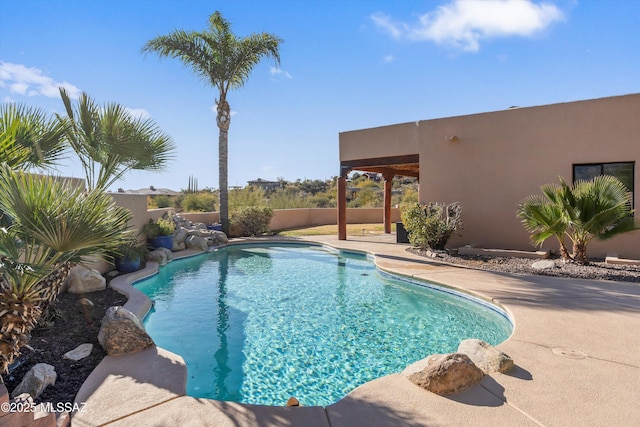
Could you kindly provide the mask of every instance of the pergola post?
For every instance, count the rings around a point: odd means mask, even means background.
[[[383,175],[384,179],[384,206],[383,213],[384,231],[387,235],[391,233],[391,210],[392,188],[392,182],[395,174],[388,173]]]
[[[346,174],[341,173],[340,177],[338,179],[338,192],[337,196],[338,212],[338,236],[339,240],[347,240],[346,221]]]

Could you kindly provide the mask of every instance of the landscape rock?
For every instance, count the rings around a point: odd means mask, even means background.
[[[427,390],[440,395],[450,394],[466,390],[481,381],[484,376],[483,371],[475,365],[469,357],[464,354],[458,353],[441,355],[434,355],[413,364],[406,368],[402,374],[415,384]]]
[[[228,239],[227,235],[223,232],[219,231],[215,231],[214,233],[215,241],[218,244],[224,244],[228,243]]]
[[[85,343],[80,345],[74,349],[65,353],[63,356],[64,359],[70,359],[68,360],[78,361],[90,355],[93,349],[93,344],[89,343]]]
[[[156,345],[147,333],[139,319],[132,313],[121,306],[115,306],[108,309],[102,322],[98,335],[98,341],[108,355],[115,355],[132,353],[146,349]]]
[[[101,275],[99,271],[82,266],[76,266],[70,273],[65,284],[67,284],[66,288],[67,292],[79,294],[100,291],[104,290],[106,287],[106,279]]]
[[[181,227],[174,235],[174,245],[176,244],[185,243],[186,240],[188,236],[188,231],[184,228]]]
[[[503,352],[487,343],[478,339],[469,339],[461,341],[456,352],[466,354],[473,362],[477,366],[486,374],[497,372],[505,373],[513,369],[514,365],[512,358]]]
[[[161,266],[166,265],[169,261],[173,259],[172,251],[166,248],[158,248],[153,251],[149,253],[148,258],[150,260],[155,261]]]
[[[208,245],[207,240],[203,237],[198,236],[194,235],[192,235],[187,238],[186,244],[187,248],[200,250],[203,251],[207,251],[208,249]]]
[[[556,268],[556,263],[552,260],[542,260],[540,261],[534,262],[531,267],[532,268],[534,272],[543,271],[543,270],[552,269]]]
[[[45,363],[39,363],[35,365],[26,373],[21,382],[11,393],[11,397],[13,398],[27,392],[34,400],[40,396],[47,386],[54,385],[57,377],[54,367]]]

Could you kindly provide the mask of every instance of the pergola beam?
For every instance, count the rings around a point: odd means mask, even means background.
[[[395,175],[414,177],[419,178],[419,155],[409,155],[341,161],[340,166],[340,176],[338,180],[338,236],[339,240],[347,240],[346,223],[346,181],[348,173],[353,170],[358,170],[366,172],[373,172],[382,174],[384,178],[384,204],[383,213],[384,229],[385,233],[391,233],[391,210],[392,188],[392,181]]]

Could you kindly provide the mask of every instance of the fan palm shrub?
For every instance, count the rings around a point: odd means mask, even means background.
[[[67,117],[58,117],[60,122],[66,124],[66,137],[72,148],[78,156],[85,174],[86,185],[89,189],[100,188],[106,190],[126,173],[131,170],[162,171],[172,158],[175,147],[171,137],[160,130],[153,120],[148,118],[136,118],[124,107],[117,103],[110,103],[100,106],[84,92],[74,107],[65,89],[59,88]]]
[[[541,246],[548,237],[554,236],[559,240],[563,259],[568,260],[572,259],[581,264],[588,264],[587,244],[593,239],[608,240],[620,234],[635,230],[632,205],[630,192],[617,177],[602,175],[588,181],[579,179],[572,187],[561,178],[559,185],[546,185],[542,187],[544,197],[530,196],[519,203],[517,215],[531,234],[532,242]],[[564,244],[564,236],[569,238],[573,245],[573,257],[569,255]]]
[[[519,203],[517,213],[517,217],[521,219],[523,225],[530,234],[530,239],[534,245],[541,247],[546,240],[552,236],[556,238],[559,244],[561,259],[566,262],[570,261],[572,258],[567,249],[565,242],[565,236],[568,225],[564,200],[566,200],[571,190],[567,185],[551,184],[546,184],[540,187],[544,196],[536,195],[530,195]]]
[[[205,31],[191,31],[177,30],[167,35],[158,36],[148,41],[142,49],[142,53],[155,52],[162,57],[169,57],[178,59],[206,82],[217,89],[216,109],[217,113],[216,122],[219,129],[218,145],[219,159],[220,217],[224,233],[229,234],[228,156],[228,134],[231,116],[231,109],[226,97],[230,90],[240,88],[244,85],[255,66],[265,57],[272,57],[278,65],[280,59],[279,48],[282,40],[273,34],[265,33],[255,33],[245,37],[238,37],[231,30],[231,24],[217,11],[209,17],[209,28]]]
[[[0,229],[0,372],[6,372],[9,365],[28,341],[30,332],[40,317],[45,305],[55,300],[60,287],[72,265],[83,262],[88,257],[98,254],[107,255],[117,249],[118,244],[131,236],[127,223],[131,218],[131,212],[115,205],[112,198],[98,188],[88,192],[68,182],[48,176],[34,175],[12,169],[5,163],[0,166],[0,210],[11,219],[10,225]]]

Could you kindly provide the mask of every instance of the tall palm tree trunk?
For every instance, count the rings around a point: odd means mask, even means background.
[[[217,103],[217,125],[219,128],[219,174],[220,200],[220,221],[222,225],[222,231],[229,236],[229,216],[228,193],[228,132],[230,124],[230,108],[223,93]]]

